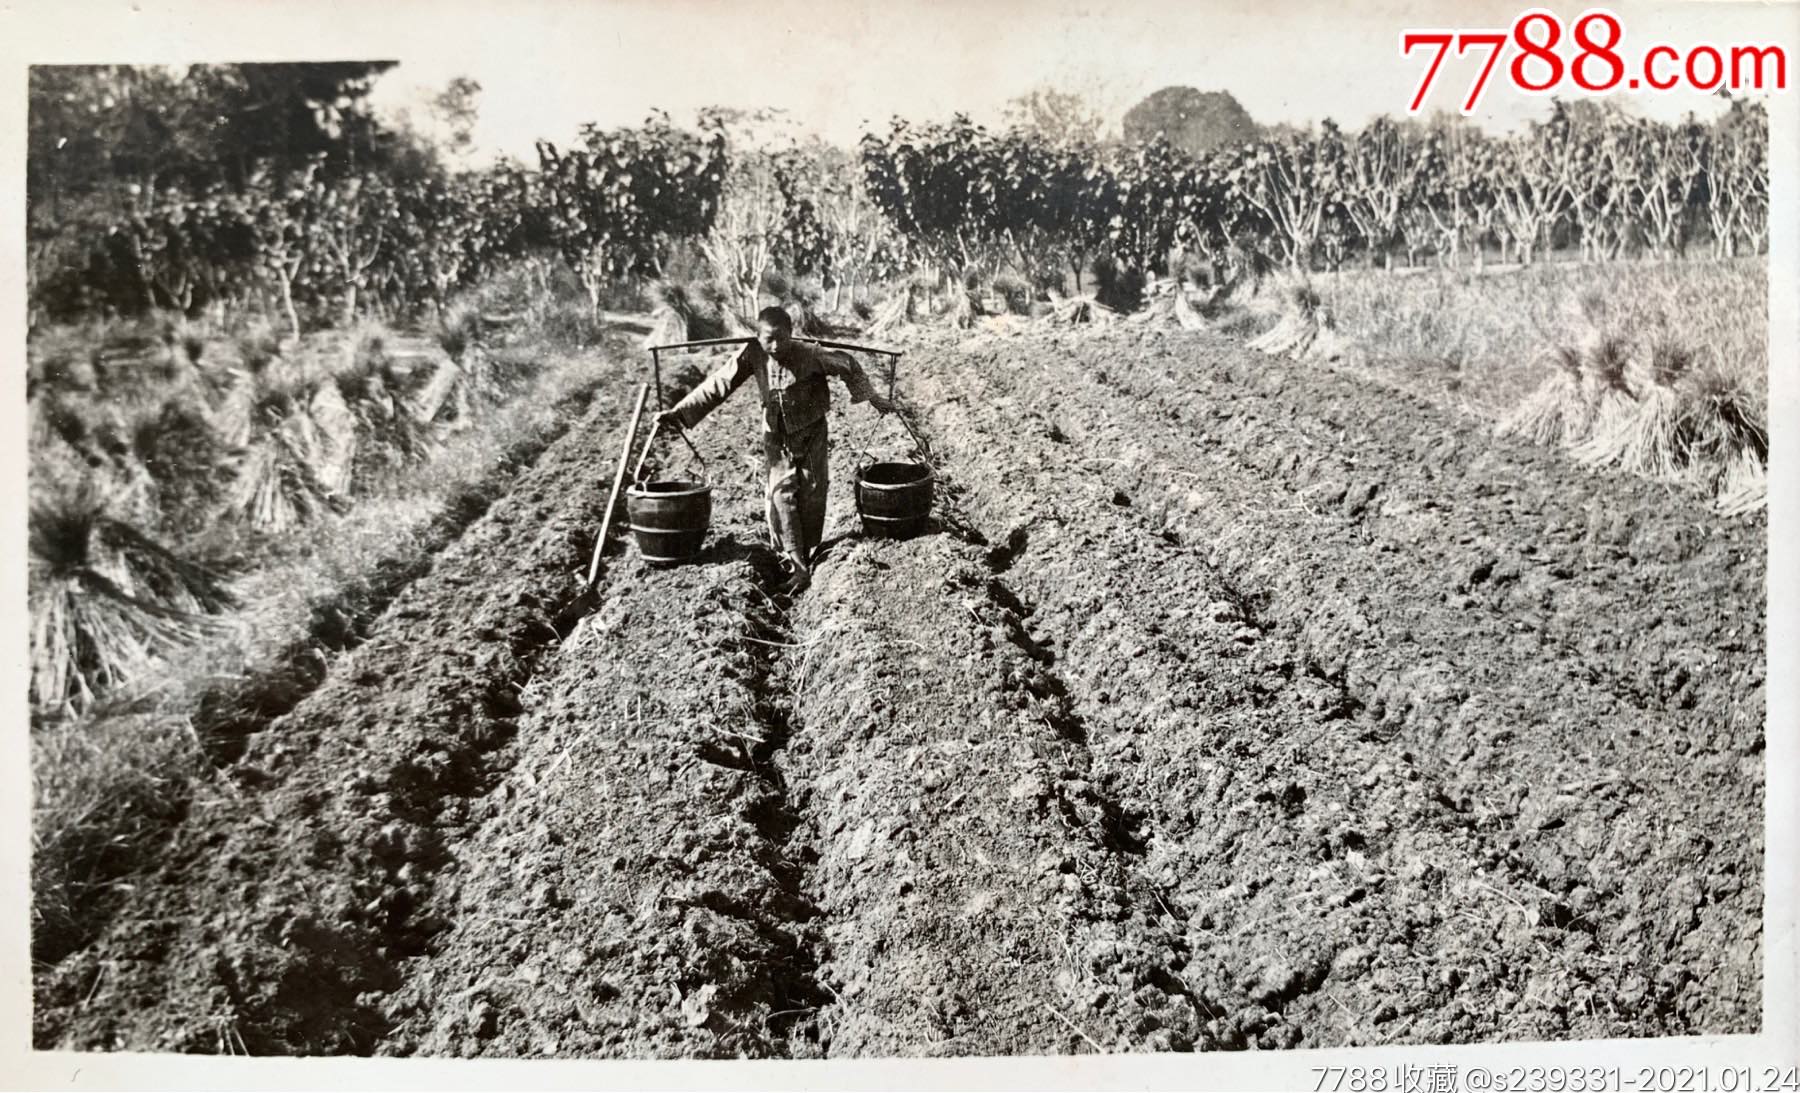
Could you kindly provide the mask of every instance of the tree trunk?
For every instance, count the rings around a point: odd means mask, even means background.
[[[292,335],[298,341],[301,334],[300,322],[298,318],[291,291],[292,286],[291,277],[286,268],[277,270],[283,306],[288,319]]]
[[[590,317],[597,320],[600,314],[601,296],[601,287],[598,279],[585,271],[581,275],[582,284],[590,302]]]

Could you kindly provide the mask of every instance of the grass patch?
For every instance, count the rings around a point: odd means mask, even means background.
[[[1491,268],[1478,275],[1471,270],[1351,271],[1317,276],[1313,282],[1344,333],[1365,352],[1368,364],[1403,382],[1418,374],[1454,377],[1452,389],[1468,410],[1494,420],[1512,412],[1557,366],[1545,355],[1556,346],[1582,344],[1598,331],[1649,344],[1668,336],[1693,349],[1696,366],[1737,378],[1746,390],[1767,393],[1767,261],[1759,259],[1592,263],[1544,262],[1521,268]]]
[[[1580,465],[1686,483],[1714,495],[1722,512],[1750,511],[1766,496],[1767,414],[1767,261],[1751,258],[1585,264],[1561,261],[1475,270],[1347,270],[1310,279],[1318,300],[1347,341],[1342,361],[1376,382],[1433,399],[1455,410],[1495,423],[1497,434],[1562,448]],[[1235,294],[1208,315],[1216,329],[1252,332],[1252,346],[1270,341],[1292,347],[1297,302],[1279,292]]]

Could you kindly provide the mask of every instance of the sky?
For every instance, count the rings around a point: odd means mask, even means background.
[[[475,140],[481,159],[504,153],[529,161],[537,137],[565,143],[586,120],[607,127],[639,123],[655,107],[686,123],[704,105],[785,109],[798,127],[846,144],[895,115],[937,121],[961,110],[986,123],[996,120],[1005,101],[1041,86],[1081,92],[1115,129],[1127,107],[1164,85],[1230,91],[1258,122],[1308,124],[1326,117],[1354,129],[1380,113],[1402,114],[1427,62],[1398,55],[1399,32],[1417,28],[1477,29],[1509,26],[1525,3],[1420,4],[1386,0],[1352,5],[1280,0],[1233,4],[1139,0],[1102,4],[1047,0],[953,3],[936,0],[818,3],[784,0],[739,5],[710,0],[582,3],[541,1],[503,5],[451,5],[388,53],[402,64],[377,87],[377,105],[418,115],[425,96],[459,74],[483,85]],[[1800,5],[1690,1],[1617,5],[1627,57],[1658,39],[1682,46],[1800,40]],[[1495,78],[1477,121],[1504,130],[1548,111],[1548,100],[1515,92]],[[1667,119],[1692,110],[1706,117],[1723,106],[1717,96],[1690,92],[1619,95],[1629,109]],[[1480,65],[1473,56],[1446,62],[1427,107],[1453,106]],[[1551,8],[1570,24],[1586,7]],[[378,32],[364,41],[387,45]]]

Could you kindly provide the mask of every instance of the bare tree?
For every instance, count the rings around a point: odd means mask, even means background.
[[[1040,137],[1054,145],[1091,145],[1098,141],[1102,123],[1100,116],[1080,93],[1043,86],[1009,100],[1003,110],[1002,120],[1007,127],[1020,129]]]
[[[1566,215],[1572,200],[1571,180],[1577,145],[1566,116],[1559,110],[1552,119],[1497,145],[1491,167],[1500,225],[1504,227],[1503,258],[1507,237],[1516,246],[1520,262],[1532,263],[1539,246],[1550,243],[1556,224]]]
[[[1366,242],[1371,266],[1378,251],[1387,267],[1392,268],[1393,246],[1400,239],[1405,212],[1417,204],[1423,188],[1424,157],[1391,120],[1381,117],[1374,120],[1346,146],[1344,205],[1347,215]]]

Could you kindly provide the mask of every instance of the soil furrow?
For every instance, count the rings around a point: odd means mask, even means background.
[[[1752,901],[1760,854],[1739,769],[1761,782],[1754,740],[1739,732],[1729,751],[1716,745],[1743,723],[1743,712],[1713,709],[1682,715],[1615,709],[1612,697],[1588,681],[1549,674],[1536,647],[1525,652],[1489,623],[1468,621],[1432,581],[1442,559],[1393,557],[1398,550],[1373,550],[1352,524],[1290,502],[1285,484],[1247,475],[1238,459],[1194,461],[1195,443],[1167,424],[1134,415],[1119,396],[1085,380],[1080,368],[1110,359],[1103,351],[1071,363],[1054,347],[1025,366],[983,354],[928,357],[924,372],[995,377],[1012,399],[1002,410],[1013,423],[1035,416],[1043,436],[1105,472],[1112,503],[1144,508],[1152,529],[1197,543],[1239,589],[1237,600],[1260,601],[1269,616],[1259,629],[1277,628],[1300,644],[1287,673],[1330,711],[1346,694],[1371,715],[1360,721],[1388,751],[1390,761],[1348,774],[1368,792],[1393,781],[1423,798],[1383,805],[1413,839],[1465,838],[1478,875],[1431,865],[1407,880],[1438,886],[1465,876],[1476,893],[1529,884],[1511,922],[1488,921],[1490,939],[1469,944],[1467,922],[1420,922],[1403,910],[1394,917],[1402,945],[1423,929],[1446,938],[1446,980],[1492,985],[1504,1003],[1491,1019],[1501,1035],[1564,1035],[1569,1027],[1637,1032],[1732,1027],[1754,1012],[1757,914]],[[1689,830],[1665,830],[1660,796],[1692,788],[1675,780],[1659,795],[1629,782],[1631,756],[1648,751],[1675,766],[1705,746],[1717,753],[1708,773],[1723,791]],[[1397,1007],[1361,1009],[1354,998],[1342,1008],[1362,1026],[1392,1023],[1381,1034],[1469,1037],[1486,1023],[1454,1008],[1411,1019]],[[1682,877],[1677,931],[1653,931],[1645,925],[1664,904],[1662,885]],[[1056,487],[1031,471],[1028,455],[1013,473],[1022,493],[1056,495]],[[1530,946],[1569,947],[1569,959],[1531,976]],[[1658,996],[1639,984],[1671,962],[1682,969]],[[1310,811],[1318,793],[1300,786],[1273,796]],[[1731,848],[1700,872],[1693,865],[1696,846],[1721,850]],[[1375,994],[1404,995],[1390,974],[1369,978]],[[1366,859],[1370,832],[1353,831],[1346,849]],[[1355,588],[1390,590],[1390,600],[1344,594]],[[1418,905],[1444,904],[1441,894],[1426,892]],[[1208,473],[1183,480],[1173,472],[1197,469]],[[1280,691],[1279,674],[1258,685]]]
[[[352,651],[372,634],[382,614],[410,584],[428,574],[460,536],[508,492],[520,475],[584,416],[600,388],[617,379],[608,372],[579,385],[553,406],[554,416],[507,450],[486,476],[453,495],[405,555],[385,556],[376,562],[370,575],[347,598],[316,608],[304,640],[271,657],[268,670],[232,680],[205,693],[199,700],[193,726],[215,765],[228,765],[240,759],[251,737],[294,708],[324,681],[334,657]]]
[[[775,759],[793,731],[785,698],[770,680],[785,635],[784,603],[770,594],[780,577],[742,483],[719,483],[710,544],[695,562],[661,570],[628,556],[611,562],[603,601],[535,678],[527,693],[518,765],[482,808],[482,826],[460,850],[458,876],[438,888],[431,909],[451,926],[412,964],[388,1008],[398,1028],[380,1047],[388,1054],[620,1057],[808,1056],[818,1053],[813,1017],[827,997],[816,979],[816,911],[804,894],[806,848],[792,837],[799,823]],[[742,407],[729,407],[698,438],[716,467],[728,465],[733,431],[750,427]]]
[[[1194,1002],[1166,970],[1180,963],[1179,943],[1131,901],[1122,879],[1129,831],[1093,786],[1080,726],[1021,613],[1029,611],[997,577],[1007,558],[949,510],[944,533],[903,541],[854,539],[837,544],[794,609],[795,646],[785,657],[798,728],[780,760],[819,857],[811,875],[828,956],[820,971],[835,1000],[818,1019],[830,1055],[1041,1053],[1188,1046],[1179,1030],[1195,1027]],[[850,459],[833,461],[840,527],[854,518]],[[840,415],[837,434],[850,440],[867,425]]]
[[[267,657],[258,668],[211,685],[196,698],[190,725],[208,760],[216,767],[227,767],[241,758],[251,738],[294,709],[324,682],[336,658],[353,651],[379,629],[380,616],[409,585],[430,573],[460,536],[515,484],[521,474],[586,414],[595,396],[612,377],[609,369],[598,371],[556,403],[552,417],[505,452],[486,475],[449,498],[440,512],[402,552],[376,559],[369,571],[331,602],[315,605],[303,638]],[[39,963],[54,964],[93,941],[104,931],[124,898],[117,894],[87,901],[74,928],[33,938],[33,957]],[[156,867],[156,857],[142,852],[110,861],[89,880],[95,886],[108,879],[123,880]],[[159,826],[171,831],[186,819],[192,800],[184,796],[179,808],[155,819]]]
[[[402,1024],[383,1052],[502,1056],[729,1057],[809,1055],[805,1018],[822,1000],[811,974],[810,906],[800,894],[802,865],[790,853],[791,812],[768,754],[780,745],[780,721],[768,715],[763,640],[773,640],[757,562],[735,544],[716,546],[708,562],[660,572],[622,561],[600,610],[568,642],[533,688],[520,766],[488,806],[490,818],[460,856],[464,867],[433,903],[453,926],[413,968],[391,1009]]]
[[[1137,900],[1176,932],[1182,956],[1171,979],[1192,992],[1203,1021],[1181,1037],[1207,1047],[1278,1047],[1372,1041],[1375,1034],[1345,1027],[1335,1007],[1321,1015],[1311,996],[1344,989],[1330,977],[1333,962],[1385,915],[1399,916],[1422,894],[1382,874],[1395,871],[1374,815],[1348,787],[1379,762],[1381,749],[1345,719],[1341,695],[1321,681],[1291,682],[1294,652],[1281,635],[1258,628],[1260,605],[1147,524],[1130,498],[1091,471],[1063,439],[1029,421],[1020,429],[1007,395],[977,372],[960,369],[917,377],[924,404],[936,406],[937,442],[956,463],[969,505],[1011,531],[1008,543],[1031,543],[1011,560],[1009,578],[1041,597],[1040,640],[1056,649],[1091,737],[1096,778],[1124,803],[1139,853],[1131,879]],[[1408,857],[1468,873],[1460,848],[1429,826],[1406,847]],[[1427,937],[1383,962],[1429,964],[1435,957]]]
[[[1752,523],[1699,534],[1697,508],[1639,484],[1592,481],[1397,395],[1188,335],[1030,333],[1003,341],[929,342],[902,372],[941,466],[934,533],[902,542],[860,536],[851,455],[890,429],[859,406],[834,412],[833,523],[811,589],[790,601],[764,537],[756,399],[741,393],[696,432],[715,486],[711,541],[696,561],[657,569],[617,547],[599,596],[576,594],[619,441],[623,388],[612,391],[390,605],[375,627],[288,713],[254,734],[101,942],[43,976],[35,1036],[40,1047],[605,1057],[971,1055],[1718,1033],[1753,1029],[1760,1004],[1762,555]]]
[[[420,951],[439,924],[417,913],[477,799],[505,768],[520,706],[518,694],[540,653],[558,640],[557,622],[579,591],[578,576],[597,519],[610,430],[594,426],[622,415],[619,389],[598,397],[586,420],[550,447],[507,497],[470,526],[427,575],[398,595],[368,640],[336,664],[322,685],[261,734],[173,835],[168,859],[142,881],[100,941],[49,970],[40,982],[34,1040],[42,1047],[290,1053],[367,1052],[387,1026],[372,1000],[397,984],[396,963]]]
[[[1736,707],[1760,725],[1761,707],[1741,702],[1745,673],[1761,666],[1760,621],[1719,615],[1712,604],[1761,601],[1763,578],[1763,529],[1759,519],[1719,520],[1681,490],[1621,475],[1596,476],[1573,469],[1557,452],[1492,436],[1480,423],[1450,418],[1422,398],[1384,389],[1372,394],[1347,375],[1228,353],[1212,335],[1188,335],[1133,345],[1130,352],[1085,357],[1091,376],[1175,417],[1203,444],[1221,448],[1261,474],[1282,481],[1313,504],[1339,510],[1405,551],[1433,542],[1459,547],[1448,560],[1467,606],[1493,613],[1517,629],[1534,633],[1561,660],[1606,681],[1621,699],[1646,708]],[[1661,606],[1647,619],[1643,603],[1653,596]],[[1665,595],[1672,582],[1684,587],[1681,597]]]
[[[1109,939],[1089,959],[1096,984],[1084,1007],[1104,1014],[1126,1009],[1120,1045],[1123,1049],[1181,1051],[1231,1046],[1236,1038],[1221,1019],[1225,1007],[1216,984],[1198,986],[1186,972],[1195,959],[1171,886],[1148,875],[1149,814],[1121,803],[1117,794],[1132,790],[1103,757],[1096,757],[1086,714],[1092,707],[1087,694],[1073,691],[1057,666],[1069,645],[1066,629],[1039,617],[1039,602],[1022,598],[1013,586],[1021,580],[1049,602],[1062,605],[1072,592],[1085,598],[1102,568],[1081,566],[1058,569],[1059,579],[1045,585],[1037,558],[1026,559],[1034,530],[1060,508],[1055,500],[1020,510],[995,504],[994,481],[1021,466],[998,433],[986,434],[983,444],[966,448],[934,429],[942,414],[914,425],[938,454],[939,508],[953,533],[976,545],[989,545],[982,558],[990,572],[988,596],[1002,611],[1009,639],[1039,666],[1052,706],[1044,716],[1061,737],[1078,746],[1076,778],[1055,785],[1058,807],[1072,820],[1097,826],[1102,846],[1114,856],[1095,884],[1105,886],[1111,921],[1129,923],[1128,934],[1139,943],[1133,951],[1127,939]],[[926,374],[913,384],[928,406],[949,406],[969,396],[966,390],[951,396],[941,377]],[[1013,583],[1004,578],[1017,567],[1023,571]]]

